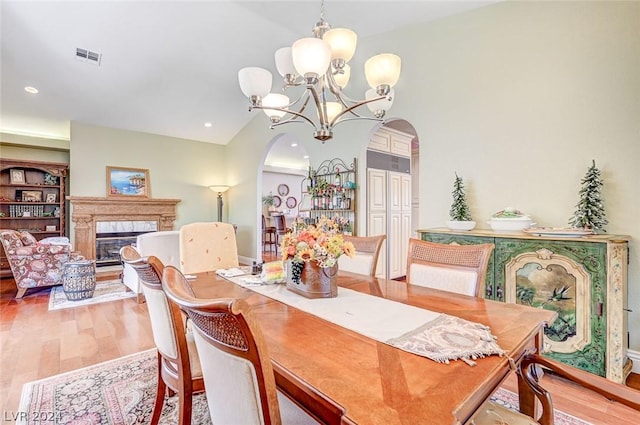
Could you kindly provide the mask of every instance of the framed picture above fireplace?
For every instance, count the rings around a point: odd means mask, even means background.
[[[148,169],[143,169],[120,167],[107,166],[106,172],[107,180],[107,197],[127,197],[150,198],[150,182]]]

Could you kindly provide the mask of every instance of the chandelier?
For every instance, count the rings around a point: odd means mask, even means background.
[[[333,128],[342,122],[361,119],[381,121],[393,102],[393,87],[398,80],[401,66],[400,56],[389,53],[379,54],[368,59],[365,63],[365,76],[370,88],[366,91],[364,100],[354,100],[346,96],[343,91],[349,80],[350,70],[348,63],[355,53],[357,37],[356,33],[346,28],[332,28],[324,19],[324,0],[321,4],[320,20],[313,28],[314,37],[302,38],[294,42],[291,47],[280,48],[275,53],[276,68],[284,81],[282,93],[293,87],[303,86],[304,90],[298,98],[292,101],[287,95],[280,93],[271,93],[272,75],[270,71],[257,67],[242,68],[238,73],[240,87],[243,93],[250,101],[249,111],[260,108],[269,118],[271,123],[270,128],[289,123],[309,123],[314,129],[313,137],[323,142],[333,137]],[[373,117],[360,115],[355,110],[366,104],[369,110],[373,113]],[[315,106],[315,113],[307,114],[310,104]]]

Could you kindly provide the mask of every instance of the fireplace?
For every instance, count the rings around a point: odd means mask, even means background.
[[[80,197],[68,197],[72,208],[71,220],[74,224],[73,228],[74,236],[74,249],[89,259],[98,260],[98,254],[104,258],[99,261],[112,261],[118,245],[131,243],[137,234],[146,233],[147,229],[155,228],[149,231],[159,231],[172,230],[176,216],[176,206],[180,199],[129,199],[126,197],[116,198]],[[113,228],[100,224],[110,222],[122,223]],[[133,225],[127,224],[133,222],[143,222],[147,224],[134,228]],[[98,252],[98,239],[102,239],[100,249],[105,252]],[[123,231],[108,231],[111,229],[118,229]]]
[[[157,231],[157,221],[110,221],[106,222],[96,222],[96,246],[95,250],[96,254],[96,267],[115,265],[121,264],[119,252],[121,248],[127,245],[135,245],[137,236],[141,234]]]

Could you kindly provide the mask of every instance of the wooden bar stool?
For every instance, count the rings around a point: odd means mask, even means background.
[[[276,228],[272,226],[266,226],[266,219],[264,215],[262,215],[262,243],[263,251],[265,250],[265,246],[269,245],[269,251],[271,252],[274,246],[277,254]]]

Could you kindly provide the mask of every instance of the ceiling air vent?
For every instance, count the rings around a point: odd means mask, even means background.
[[[82,61],[96,65],[100,65],[101,58],[101,54],[84,49],[76,48],[76,59]]]

